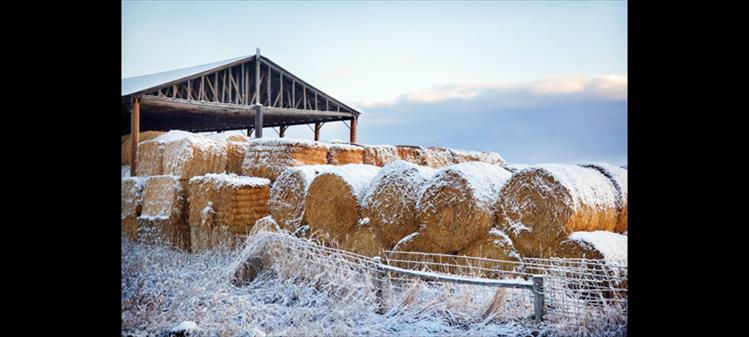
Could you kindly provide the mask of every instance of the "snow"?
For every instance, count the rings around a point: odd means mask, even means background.
[[[511,164],[506,166],[505,168],[514,173],[515,172],[522,170],[530,166],[530,165],[527,164],[518,163],[514,164]]]
[[[626,169],[608,163],[600,162],[592,162],[588,163],[583,163],[579,165],[585,167],[586,167],[598,170],[608,178],[610,179],[617,190],[621,195],[621,200],[626,201],[627,199],[627,191],[628,173]]]
[[[177,80],[217,68],[245,59],[249,59],[255,56],[243,56],[212,63],[162,72],[127,78],[121,80],[121,95],[124,96]]]
[[[249,138],[241,134],[237,133],[225,132],[220,132],[222,133],[218,133],[208,134],[204,136],[216,142],[221,143],[225,143],[231,141],[237,141],[229,138],[232,137],[242,136],[246,137],[249,142]]]
[[[585,204],[595,208],[605,209],[617,204],[616,189],[610,181],[596,170],[575,165],[557,164],[539,164],[541,165],[532,166],[524,170],[542,169],[553,176],[556,180],[570,192],[572,199],[573,205],[576,209]]]
[[[193,133],[187,131],[177,130],[171,130],[163,134],[153,139],[153,140],[164,144],[179,141],[186,139],[190,142],[194,144],[208,145],[209,146],[216,143],[204,135]]]
[[[280,146],[320,146],[324,146],[326,147],[330,145],[328,144],[305,139],[283,138],[254,138],[250,140],[250,144],[254,147],[261,149],[266,146],[270,149]]]
[[[200,329],[196,322],[192,321],[183,321],[171,329],[171,332],[186,332],[191,333],[197,331],[201,330]]]
[[[434,175],[432,181],[439,179],[444,175],[453,172],[458,174],[463,177],[472,191],[475,198],[480,207],[486,207],[493,208],[499,194],[499,190],[510,178],[512,173],[505,169],[499,166],[482,162],[473,161],[456,164],[439,169]]]
[[[397,184],[417,189],[409,193],[405,193],[402,197],[407,198],[418,199],[418,191],[424,186],[437,170],[429,167],[416,164],[406,161],[400,160],[396,160],[384,166],[371,181],[368,188],[363,197],[363,202],[366,207],[367,200],[370,200],[375,192],[377,187],[381,185],[383,179],[387,178]],[[410,188],[401,188],[402,191],[408,191]]]
[[[367,191],[370,183],[377,174],[381,168],[376,166],[363,164],[344,164],[346,165],[334,166],[327,169],[319,175],[328,174],[337,175],[351,187],[352,191],[357,198],[357,199],[362,200],[362,198]]]
[[[255,187],[270,186],[271,183],[269,179],[256,177],[240,176],[233,174],[219,173],[221,174],[210,173],[205,175],[192,177],[189,183],[203,183],[207,181],[211,181],[219,186],[242,187]]]
[[[597,250],[603,254],[606,260],[627,261],[627,244],[628,236],[612,232],[604,231],[594,231],[590,232],[575,232],[569,235],[570,240],[580,241],[592,245]]]
[[[318,175],[327,171],[334,166],[332,165],[300,165],[302,166],[287,167],[284,171],[279,177],[276,182],[286,180],[282,177],[292,174],[299,171],[304,178],[305,190],[298,192],[303,192],[306,194],[307,190],[314,179]]]
[[[351,151],[359,151],[364,150],[364,147],[355,145],[352,145],[348,143],[333,143],[328,145],[328,147],[334,150]]]
[[[387,271],[413,275],[433,280],[452,281],[452,282],[465,283],[478,284],[490,286],[511,286],[528,287],[532,286],[532,282],[521,279],[487,279],[457,275],[425,271],[421,271],[409,269],[405,269],[388,265],[382,264],[382,268]]]
[[[123,178],[127,177],[130,177],[131,173],[131,170],[130,165],[122,165],[121,168],[121,177]]]

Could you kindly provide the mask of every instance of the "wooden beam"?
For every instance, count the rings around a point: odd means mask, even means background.
[[[272,106],[271,95],[271,88],[272,80],[271,67],[268,67],[268,72],[266,84],[267,94],[268,106]]]
[[[298,105],[295,98],[295,90],[296,84],[295,79],[292,79],[292,103],[294,105],[289,107],[293,108],[297,108]]]
[[[319,112],[318,105],[318,94],[316,90],[315,93],[315,110],[318,110]]]
[[[281,102],[280,107],[283,107],[283,73],[280,73],[280,90],[279,88],[280,102]]]
[[[204,81],[205,77],[201,77],[200,80],[199,96],[199,100],[201,100],[201,102],[204,98]]]
[[[213,92],[214,96],[214,102],[218,102],[219,98],[218,97],[218,80],[219,72],[216,72],[214,75],[214,87],[215,87]]]
[[[304,100],[303,109],[307,109],[307,99],[306,86],[302,86],[303,88],[303,96]]]
[[[256,51],[255,64],[255,90],[253,103],[258,104],[260,101],[260,54],[259,47]]]
[[[255,138],[262,138],[263,134],[263,112],[260,105],[254,105],[255,119]],[[260,56],[260,50],[258,47],[256,50],[256,68],[259,75],[261,57]],[[270,84],[269,78],[267,83]],[[268,92],[270,96],[270,91],[268,91]]]
[[[319,141],[320,139],[320,130],[322,126],[322,124],[321,122],[317,122],[315,123],[314,132],[314,139],[315,141]]]
[[[251,137],[253,130],[253,128],[248,128],[247,131],[247,137]]]
[[[140,115],[140,97],[135,97],[132,108],[131,119],[131,151],[130,155],[131,161],[131,176],[137,176],[137,152],[139,143]]]
[[[352,117],[351,119],[350,136],[350,143],[356,143],[356,138],[357,136],[356,131],[357,123],[357,119],[356,117]]]

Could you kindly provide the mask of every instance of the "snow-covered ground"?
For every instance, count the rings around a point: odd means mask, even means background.
[[[192,335],[219,336],[316,336],[320,335],[417,336],[613,336],[626,335],[626,321],[616,320],[589,323],[585,326],[562,321],[537,324],[527,318],[533,313],[527,290],[517,289],[498,290],[489,287],[471,286],[450,286],[420,282],[393,290],[389,309],[383,314],[378,314],[371,280],[364,277],[352,277],[344,265],[315,266],[315,257],[302,254],[266,254],[274,259],[248,284],[236,287],[232,282],[237,266],[247,259],[249,252],[258,252],[263,235],[249,237],[244,247],[235,250],[219,248],[199,254],[177,252],[165,247],[132,243],[122,238],[122,335],[141,336],[162,336],[178,330],[190,331]]]

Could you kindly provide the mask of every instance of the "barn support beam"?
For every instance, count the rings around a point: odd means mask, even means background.
[[[322,123],[318,122],[315,123],[314,132],[314,139],[315,141],[319,141],[320,139],[320,132],[322,125]]]
[[[280,138],[284,138],[285,136],[285,132],[288,127],[289,126],[283,125],[281,126],[280,127],[280,131],[279,136]]]
[[[139,141],[140,115],[140,97],[135,97],[132,107],[131,120],[131,151],[130,155],[131,161],[131,176],[137,176],[137,164],[136,160]]]
[[[357,123],[357,119],[356,117],[352,117],[350,121],[351,125],[350,130],[350,143],[356,143],[356,138],[357,136],[356,131]]]
[[[247,131],[247,137],[251,137],[252,136],[253,128],[248,128]]]
[[[254,107],[255,111],[255,138],[262,138],[263,123],[263,119],[261,105],[259,104],[260,100],[260,78],[259,80],[260,72],[260,49],[256,47],[256,56],[255,60],[256,70],[255,76],[256,82],[256,91],[258,99]],[[268,79],[267,83],[270,84],[269,79]]]

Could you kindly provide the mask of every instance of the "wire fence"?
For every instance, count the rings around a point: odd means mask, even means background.
[[[254,257],[238,269],[235,282],[247,281],[247,270],[260,263],[285,277],[310,279],[335,278],[346,280],[344,289],[328,289],[367,299],[380,306],[381,313],[399,310],[408,305],[436,306],[438,301],[449,302],[450,310],[444,310],[453,320],[466,322],[497,319],[535,319],[538,312],[538,295],[542,296],[542,310],[544,320],[553,322],[570,321],[582,323],[608,319],[627,320],[627,261],[574,259],[548,259],[526,258],[515,261],[417,252],[385,251],[381,260],[345,251],[286,234],[270,233],[257,233],[252,245],[245,246],[245,255]],[[542,287],[534,287],[533,276],[544,278]]]

